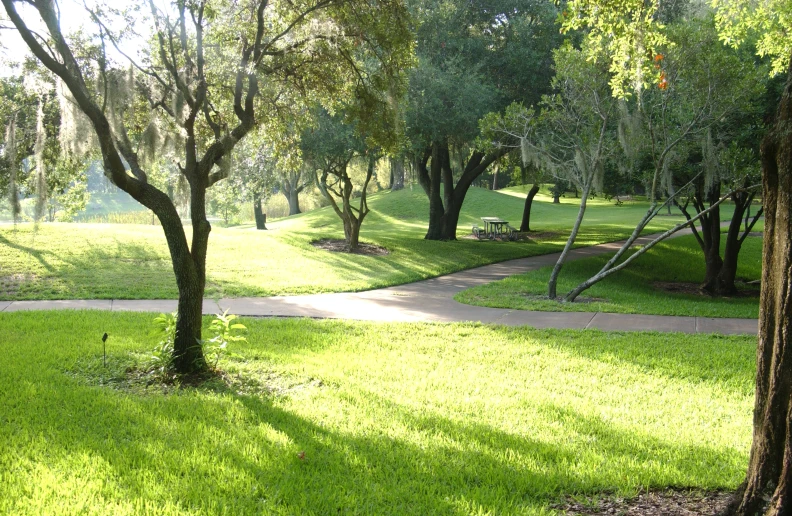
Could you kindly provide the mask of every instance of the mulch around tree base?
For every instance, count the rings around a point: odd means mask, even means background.
[[[714,297],[700,288],[700,284],[696,283],[676,282],[653,282],[654,288],[665,292],[676,293],[705,297]],[[725,298],[758,298],[761,290],[754,285],[737,281],[736,285],[739,289],[737,293],[731,296],[722,296]]]
[[[623,498],[602,496],[596,499],[581,500],[570,500],[562,504],[555,505],[554,508],[568,515],[594,516],[603,515],[640,516],[715,516],[721,513],[727,506],[733,493],[727,492],[676,491],[669,491],[640,493],[637,497],[627,499]]]
[[[319,239],[310,243],[315,247],[328,251],[335,252],[342,252],[373,256],[384,256],[391,253],[384,247],[372,244],[364,243],[359,243],[357,249],[350,251],[347,246],[345,240],[341,239]]]

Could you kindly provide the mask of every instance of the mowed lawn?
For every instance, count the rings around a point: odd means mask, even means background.
[[[315,248],[310,242],[323,238],[343,238],[343,229],[337,216],[329,207],[268,224],[270,231],[256,231],[249,228],[213,229],[209,242],[207,296],[215,298],[361,290],[410,282],[488,263],[557,251],[563,246],[578,209],[573,198],[557,205],[541,200],[534,203],[532,227],[540,232],[532,239],[519,242],[480,242],[469,239],[470,227],[484,216],[500,216],[519,226],[523,205],[521,197],[472,188],[465,201],[457,242],[423,241],[429,205],[421,189],[373,195],[371,202],[372,212],[365,220],[361,234],[362,241],[386,247],[391,253],[386,256],[368,256],[332,253]],[[37,230],[30,224],[0,226],[0,300],[37,299],[176,298],[177,292],[164,236],[159,226],[102,224],[40,224]],[[635,203],[617,206],[603,200],[592,201],[577,245],[588,245],[625,238],[646,209],[646,204]],[[649,230],[659,230],[681,221],[681,217],[658,217]]]
[[[759,310],[758,284],[745,285],[746,281],[760,281],[762,262],[762,237],[749,237],[744,241],[739,257],[737,278],[743,282],[736,285],[744,294],[733,297],[711,297],[704,294],[672,289],[684,286],[693,291],[702,283],[705,272],[703,253],[692,234],[668,240],[657,245],[620,272],[615,273],[582,293],[578,301],[570,304],[547,300],[547,285],[552,268],[546,267],[467,290],[455,295],[457,300],[464,303],[488,307],[546,311],[571,311],[628,313],[714,317],[757,318]],[[558,295],[562,296],[597,273],[612,256],[610,254],[568,262],[562,269],[558,284]]]
[[[756,338],[669,334],[602,333],[595,331],[548,331],[476,325],[380,324],[303,320],[246,320],[249,343],[232,346],[230,357],[220,362],[232,387],[165,389],[160,386],[123,388],[128,364],[145,359],[157,339],[148,335],[152,315],[91,312],[0,313],[0,385],[0,514],[51,514],[553,514],[552,505],[566,495],[633,494],[638,490],[667,488],[734,489],[744,477],[750,440]],[[108,369],[102,368],[101,334],[108,331]]]

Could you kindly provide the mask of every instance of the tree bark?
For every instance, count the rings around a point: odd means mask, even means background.
[[[586,209],[587,201],[591,187],[590,178],[588,183],[584,185],[578,214],[569,237],[551,273],[548,283],[548,297],[552,300],[556,299],[557,295],[557,281],[562,267],[571,248],[575,241],[581,225]]]
[[[535,183],[532,187],[528,192],[524,206],[523,214],[520,229],[521,232],[527,232],[531,231],[530,226],[530,222],[532,203],[535,196],[539,190],[539,185]]]
[[[266,230],[266,215],[263,213],[261,204],[262,200],[260,196],[254,196],[253,200],[254,216],[257,230]]]
[[[299,204],[299,195],[304,188],[300,184],[301,174],[292,172],[290,173],[283,174],[283,179],[281,182],[281,191],[289,203],[289,216],[291,216],[302,213]]]
[[[352,251],[359,247],[359,233],[364,219],[369,212],[367,201],[367,189],[372,178],[378,155],[372,153],[369,158],[366,176],[362,189],[358,208],[352,207],[351,200],[353,189],[353,185],[347,171],[349,160],[344,161],[333,166],[328,166],[322,173],[321,177],[317,177],[317,183],[321,192],[330,203],[337,215],[342,220],[347,248]],[[328,177],[332,173],[339,181],[338,189],[334,189],[328,182]],[[340,198],[340,206],[336,197]]]
[[[774,128],[767,135],[762,144],[762,162],[765,224],[764,229],[762,287],[761,292],[756,387],[753,429],[753,439],[746,479],[737,492],[727,514],[738,516],[758,515],[777,516],[789,514],[792,510],[792,424],[792,357],[790,323],[792,316],[792,191],[792,137],[788,129],[792,119],[792,66],[790,66],[787,80],[781,99]]]
[[[289,216],[290,216],[302,213],[299,204],[299,192],[295,189],[290,190],[288,199],[289,203]]]
[[[405,177],[404,162],[398,159],[390,158],[391,172],[391,182],[390,189],[395,192],[404,188],[404,181]]]
[[[499,158],[508,153],[510,149],[502,148],[486,155],[476,150],[472,153],[459,180],[454,185],[453,174],[450,164],[448,142],[433,142],[425,151],[422,158],[416,160],[415,164],[419,182],[429,198],[429,226],[424,239],[431,240],[456,240],[456,231],[462,205],[467,192],[475,179],[485,172],[488,167]],[[427,167],[430,157],[432,163]]]

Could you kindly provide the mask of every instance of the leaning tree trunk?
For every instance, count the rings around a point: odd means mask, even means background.
[[[746,480],[737,492],[733,504],[726,513],[736,516],[758,515],[775,516],[789,514],[792,510],[792,353],[790,325],[792,318],[792,200],[792,140],[788,128],[792,122],[792,65],[782,96],[774,129],[765,137],[762,146],[762,160],[765,222],[764,229],[762,287],[761,292],[756,387],[753,429],[753,440]]]
[[[266,217],[263,212],[261,204],[262,200],[260,196],[254,196],[253,200],[254,216],[257,230],[266,230]]]
[[[557,296],[557,281],[562,267],[571,248],[575,241],[581,225],[586,209],[587,201],[591,186],[591,181],[584,185],[578,214],[569,237],[551,273],[548,283],[548,296],[550,300],[555,300]]]
[[[530,226],[530,222],[532,203],[536,194],[538,193],[539,189],[539,185],[535,183],[529,191],[527,195],[526,200],[524,206],[523,214],[520,229],[521,232],[527,232],[531,231]]]

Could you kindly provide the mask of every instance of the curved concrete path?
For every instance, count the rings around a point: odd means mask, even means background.
[[[515,326],[527,325],[539,328],[583,329],[590,328],[605,330],[735,334],[758,334],[758,321],[754,319],[742,319],[616,314],[596,312],[546,312],[488,308],[461,304],[453,299],[454,295],[463,290],[555,263],[559,253],[511,260],[404,285],[353,293],[337,293],[257,298],[234,298],[204,301],[203,308],[205,314],[214,314],[228,309],[232,313],[243,316],[274,317],[307,317],[392,322],[480,322]],[[98,309],[118,311],[174,312],[178,303],[174,300],[59,300],[55,301],[0,301],[0,312],[58,309]],[[616,251],[623,242],[614,242],[570,251],[568,259],[573,260]],[[654,235],[638,239],[638,244],[648,242]]]

